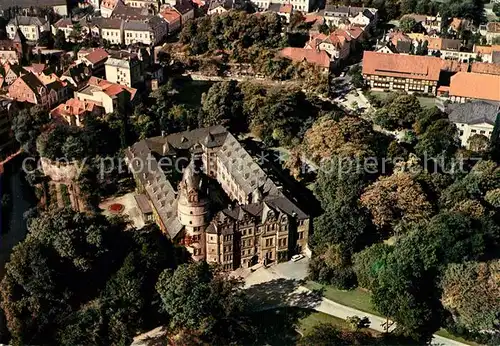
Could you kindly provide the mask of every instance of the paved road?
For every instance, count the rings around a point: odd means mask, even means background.
[[[332,301],[309,289],[301,285],[301,281],[307,276],[308,259],[306,258],[296,262],[289,262],[283,263],[267,268],[261,267],[253,272],[246,271],[237,274],[243,275],[245,282],[245,287],[251,299],[255,301],[254,306],[256,310],[262,310],[270,307],[291,306],[306,308],[311,309],[344,319],[351,316],[368,317],[371,323],[370,328],[381,332],[385,331],[383,325],[386,321],[385,319]],[[458,346],[465,346],[465,344],[436,335],[434,335],[432,345]],[[394,325],[389,329],[390,330],[394,329]]]

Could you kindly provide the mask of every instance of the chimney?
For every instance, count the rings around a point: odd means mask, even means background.
[[[228,204],[228,210],[232,210],[232,205],[230,204]]]
[[[164,137],[165,137],[165,132],[163,129],[161,132],[161,136]]]

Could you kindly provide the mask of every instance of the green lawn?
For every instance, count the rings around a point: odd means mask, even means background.
[[[313,327],[322,323],[326,323],[334,325],[342,329],[350,328],[345,320],[320,312],[311,312],[311,313],[298,321],[297,326],[300,333],[305,335],[311,331]]]
[[[422,108],[431,108],[435,106],[435,101],[437,100],[433,97],[429,97],[417,96],[417,98],[419,101]],[[386,99],[390,93],[389,92],[377,91],[370,91],[371,94],[382,100]]]
[[[372,306],[370,299],[370,293],[367,292],[358,288],[353,290],[346,291],[337,289],[331,286],[325,285],[312,281],[308,281],[305,286],[311,289],[319,290],[323,289],[323,296],[331,300],[344,305],[372,314],[379,315]]]
[[[381,316],[373,307],[370,301],[370,293],[358,288],[350,291],[339,290],[331,286],[325,285],[312,281],[308,281],[305,286],[311,289],[319,290],[322,289],[324,297],[333,301],[371,314]],[[475,343],[456,336],[441,328],[436,334],[440,336],[444,337],[470,345],[479,345]]]

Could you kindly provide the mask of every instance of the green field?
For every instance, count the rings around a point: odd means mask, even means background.
[[[376,315],[379,315],[373,307],[370,301],[370,293],[358,288],[353,290],[340,290],[328,285],[323,285],[319,283],[311,281],[308,281],[305,286],[310,289],[315,290],[323,290],[323,296],[331,300],[341,304],[347,306],[369,313]]]

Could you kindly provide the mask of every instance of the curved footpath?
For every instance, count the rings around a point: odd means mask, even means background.
[[[245,287],[251,299],[256,302],[254,306],[256,311],[261,310],[265,310],[282,306],[290,306],[311,309],[344,319],[350,316],[368,317],[370,321],[370,328],[381,332],[385,332],[384,326],[386,321],[384,318],[334,302],[305,287],[300,285],[300,280],[304,278],[307,271],[307,260],[302,260],[296,263],[288,262],[267,268],[262,267],[257,269],[253,272],[248,272],[234,273],[242,276],[245,282]],[[468,345],[451,339],[442,337],[438,335],[434,335],[432,342],[433,345],[455,346],[466,346]],[[395,328],[394,323],[389,329],[389,331]]]

